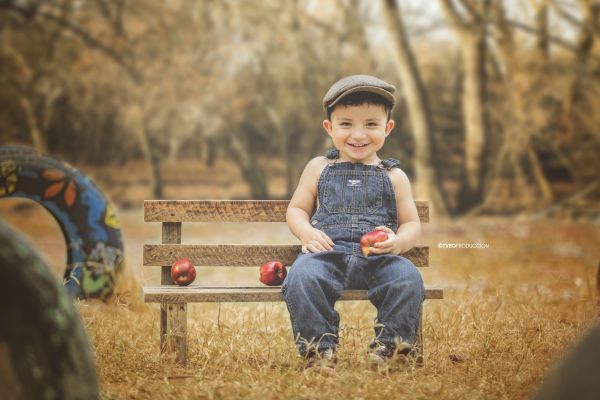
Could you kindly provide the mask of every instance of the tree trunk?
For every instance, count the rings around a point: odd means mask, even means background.
[[[600,5],[597,1],[587,0],[580,0],[581,11],[583,18],[580,31],[577,38],[575,60],[575,64],[573,70],[573,78],[565,98],[565,102],[563,108],[562,119],[565,124],[565,135],[568,141],[575,133],[576,128],[574,123],[576,104],[581,95],[583,79],[586,73],[588,61],[591,55],[595,40],[596,33],[600,31]]]
[[[41,154],[47,154],[48,150],[46,142],[44,138],[41,130],[35,112],[31,103],[27,98],[22,95],[18,98],[29,126],[31,141],[34,148]]]
[[[148,163],[150,167],[150,192],[154,199],[163,199],[163,188],[160,167],[161,159],[154,148],[151,134],[144,118],[140,117],[136,122],[135,130],[139,145],[144,158]]]
[[[548,21],[549,13],[548,0],[540,0],[534,1],[535,17],[534,15],[536,31],[537,31],[536,46],[537,58],[543,65],[547,64],[549,56],[549,36]]]
[[[292,150],[290,140],[291,133],[286,131],[283,126],[281,119],[274,108],[268,104],[265,108],[266,114],[272,125],[277,136],[282,137],[281,155],[285,165],[286,195],[287,198],[291,198],[295,186],[294,171],[292,157]]]
[[[153,178],[151,180],[152,184],[151,191],[154,199],[160,199],[164,198],[164,195],[162,179],[160,168],[161,170],[161,160],[155,151],[151,151],[150,154],[151,177]]]
[[[369,46],[368,38],[365,34],[364,25],[360,13],[360,6],[361,0],[351,0],[347,3],[340,1],[337,2],[340,8],[343,8],[345,25],[345,41],[356,44],[360,52],[363,56],[361,61],[366,63],[365,70],[374,70],[376,67],[376,63]]]
[[[249,154],[249,149],[245,148],[238,137],[231,135],[227,144],[232,160],[236,162],[242,173],[243,178],[248,184],[250,188],[252,199],[269,199],[268,189],[265,177],[261,170],[256,164],[253,158]]]
[[[415,178],[414,192],[416,198],[429,199],[433,210],[439,215],[447,215],[447,203],[441,192],[441,180],[439,174],[432,161],[436,155],[434,136],[434,131],[431,113],[427,98],[426,90],[421,78],[414,54],[410,45],[403,22],[400,7],[398,7],[395,0],[381,0],[383,18],[393,43],[394,49],[392,58],[402,83],[402,91],[406,99],[415,145],[415,156],[414,160]]]
[[[492,185],[486,193],[483,209],[494,200],[499,189],[501,175],[506,175],[509,171],[515,178],[512,184],[514,191],[521,194],[519,198],[512,201],[522,201],[522,205],[530,207],[539,206],[539,199],[532,197],[532,187],[523,170],[522,164],[529,164],[533,179],[542,193],[544,202],[549,204],[553,199],[553,193],[545,176],[538,157],[531,143],[531,138],[535,133],[531,131],[531,124],[525,112],[526,106],[523,94],[531,83],[520,84],[518,75],[520,71],[513,31],[506,16],[505,8],[500,2],[494,6],[495,21],[498,34],[497,40],[504,69],[503,83],[509,111],[504,119],[504,129],[503,141],[496,157],[495,165],[491,174]],[[542,0],[544,5],[546,0]]]
[[[482,197],[482,188],[485,171],[484,165],[487,134],[488,128],[486,110],[486,89],[485,54],[486,50],[485,39],[483,32],[474,33],[470,32],[463,32],[460,36],[462,56],[464,64],[464,73],[462,104],[466,130],[465,135],[465,158],[466,180],[468,191],[478,199]]]
[[[464,178],[461,184],[461,203],[464,208],[469,208],[481,202],[483,195],[483,185],[486,174],[487,140],[489,134],[486,87],[487,80],[486,69],[486,23],[489,5],[489,0],[473,3],[463,0],[461,3],[467,15],[461,15],[456,9],[452,0],[440,0],[441,7],[460,44],[464,72],[462,101],[465,129],[465,161]]]

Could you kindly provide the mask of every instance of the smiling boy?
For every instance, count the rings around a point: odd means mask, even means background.
[[[292,266],[282,286],[282,290],[290,315],[295,341],[301,355],[305,357],[307,367],[318,365],[333,367],[336,361],[335,351],[338,344],[339,314],[333,307],[345,289],[365,289],[370,302],[377,308],[375,338],[370,346],[369,359],[373,364],[384,364],[411,351],[419,320],[424,294],[423,283],[419,272],[409,260],[399,255],[414,247],[420,232],[420,223],[408,178],[395,159],[381,160],[377,154],[395,125],[390,116],[395,102],[393,86],[377,78],[366,75],[352,75],[334,83],[324,97],[323,104],[327,114],[323,127],[332,140],[335,149],[330,150],[325,157],[316,157],[306,165],[289,205],[286,218],[289,228],[302,243],[302,252]],[[359,242],[362,235],[375,229],[385,231],[389,239],[374,245],[368,257],[362,255]]]

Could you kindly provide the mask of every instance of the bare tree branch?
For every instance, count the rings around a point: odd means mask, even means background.
[[[460,1],[463,6],[468,12],[468,14],[472,17],[471,20],[473,22],[481,22],[483,19],[482,13],[478,10],[476,6],[470,1],[472,0],[462,0]],[[477,0],[477,5],[481,8],[485,9],[486,5],[478,4],[481,3],[489,3],[489,0]]]
[[[425,26],[414,28],[407,33],[411,37],[417,37],[426,35],[437,30],[446,28],[446,22],[442,19],[437,19]]]
[[[452,0],[440,0],[441,7],[443,12],[449,22],[450,21],[457,28],[459,28],[465,24],[465,22],[463,18],[456,9],[454,4]]]
[[[524,32],[532,34],[537,36],[538,32],[537,29],[519,21],[511,20],[507,20],[507,23]],[[572,51],[576,52],[577,50],[575,46],[567,41],[557,36],[549,35],[548,40],[554,44]]]
[[[106,45],[79,26],[73,23],[65,17],[56,15],[39,9],[32,10],[31,7],[25,7],[12,3],[0,3],[0,8],[6,8],[17,12],[27,18],[39,17],[57,24],[76,35],[90,48],[96,49],[100,51],[122,67],[132,81],[139,83],[141,79],[139,72],[131,65],[126,61],[123,55]]]
[[[554,11],[566,21],[576,27],[580,27],[581,26],[583,22],[568,11],[555,1],[551,1],[550,4]]]

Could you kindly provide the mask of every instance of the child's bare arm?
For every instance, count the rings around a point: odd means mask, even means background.
[[[324,157],[317,157],[310,161],[305,168],[302,174],[298,185],[293,195],[287,210],[286,217],[287,224],[294,235],[299,238],[302,244],[302,251],[305,253],[332,250],[333,242],[324,232],[313,227],[310,223],[310,218],[316,206],[318,179],[326,163]]]
[[[389,236],[388,240],[375,244],[371,251],[374,254],[382,254],[386,253],[401,254],[411,249],[416,243],[421,231],[420,221],[413,197],[410,183],[407,176],[402,170],[395,168],[390,172],[390,178],[393,185],[396,199],[399,227],[397,233],[385,226],[380,226],[375,229],[388,232]]]

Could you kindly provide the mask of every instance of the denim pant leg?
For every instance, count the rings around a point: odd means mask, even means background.
[[[341,259],[340,253],[331,252],[300,254],[290,269],[287,276],[282,285],[282,291],[290,316],[294,338],[300,354],[305,355],[309,346],[322,350],[329,348],[335,348],[338,342],[338,334],[340,318],[338,313],[334,308],[335,303],[341,295],[343,288],[341,283],[334,279],[334,270]]]
[[[420,318],[422,304],[425,297],[425,291],[422,278],[414,264],[404,257],[393,255],[368,256],[369,264],[367,268],[368,298],[378,310],[375,329],[375,340],[370,346],[374,346],[378,342],[388,345],[393,345],[397,342],[405,342],[413,344]]]

